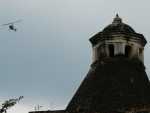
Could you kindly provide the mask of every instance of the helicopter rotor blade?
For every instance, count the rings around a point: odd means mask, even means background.
[[[0,30],[7,28],[5,27],[0,27]]]
[[[0,25],[3,26],[12,25],[12,24],[21,22],[22,20],[21,19],[13,22],[12,22]]]

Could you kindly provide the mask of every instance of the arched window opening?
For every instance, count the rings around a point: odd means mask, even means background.
[[[101,58],[106,56],[105,53],[105,46],[104,45],[100,45],[102,46],[98,47],[98,57]]]
[[[127,45],[125,48],[125,56],[128,57],[130,56],[131,51],[131,47]]]
[[[141,48],[139,48],[139,55],[143,54],[143,49]]]
[[[114,57],[114,47],[111,43],[111,45],[109,45],[109,53],[110,57]]]

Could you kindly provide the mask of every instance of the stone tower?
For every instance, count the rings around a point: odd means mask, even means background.
[[[124,113],[150,113],[150,84],[149,80],[145,71],[144,60],[144,47],[147,42],[143,35],[135,32],[130,26],[122,22],[122,20],[117,14],[112,23],[106,27],[100,32],[93,36],[90,40],[92,46],[93,54],[92,63],[89,71],[87,75],[81,84],[79,88],[69,103],[65,110],[51,111],[39,111],[39,113],[119,113],[117,112]]]
[[[97,34],[89,40],[92,44],[93,48],[93,62],[98,61],[96,60],[101,60],[108,57],[112,58],[119,55],[126,56],[126,58],[136,58],[143,62],[144,59],[143,54],[144,47],[146,43],[146,41],[143,35],[141,34],[136,33],[130,26],[123,23],[121,18],[117,14],[112,23],[113,24],[108,25],[103,31]]]
[[[146,41],[143,35],[135,32],[130,26],[122,22],[122,20],[117,14],[112,23],[106,27],[100,32],[91,38],[89,39],[92,44],[93,54],[93,61],[90,70],[81,85],[76,93],[70,102],[67,108],[67,111],[72,112],[101,112],[99,113],[106,112],[110,113],[117,112],[150,112],[150,83],[145,71],[144,62],[144,48]]]

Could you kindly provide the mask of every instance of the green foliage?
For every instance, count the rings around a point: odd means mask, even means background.
[[[23,99],[23,96],[19,96],[21,97],[15,99],[11,99],[7,100],[3,103],[2,103],[1,107],[2,106],[0,110],[0,113],[7,113],[7,110],[12,107],[16,104],[22,99]]]

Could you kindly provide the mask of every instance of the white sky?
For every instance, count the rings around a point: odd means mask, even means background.
[[[124,22],[128,24],[134,28],[136,32],[143,33],[148,42],[147,46],[145,48],[145,63],[148,74],[150,73],[150,59],[149,61],[150,53],[149,45],[150,37],[150,23],[149,25],[150,15],[148,12],[150,9],[149,4],[149,0],[79,0],[0,0],[0,24],[3,24],[20,19],[24,20],[20,23],[16,24],[18,28],[18,32],[10,32],[7,27],[0,29],[0,77],[1,75],[0,84],[0,90],[1,88],[0,98],[1,102],[6,99],[23,95],[25,98],[7,113],[27,113],[27,111],[33,110],[35,106],[39,104],[45,106],[41,109],[64,109],[88,71],[91,61],[91,45],[88,40],[91,36],[100,31],[106,26],[111,23],[116,13],[119,13]]]

